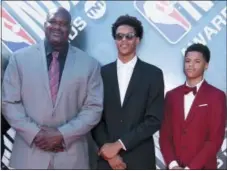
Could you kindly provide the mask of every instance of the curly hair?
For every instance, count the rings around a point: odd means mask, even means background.
[[[136,35],[137,38],[138,36],[140,40],[142,39],[143,35],[143,27],[141,21],[140,21],[135,17],[127,15],[123,15],[123,16],[118,17],[116,21],[113,23],[112,28],[112,35],[115,40],[116,32],[117,28],[122,25],[127,25],[133,28],[134,28]]]

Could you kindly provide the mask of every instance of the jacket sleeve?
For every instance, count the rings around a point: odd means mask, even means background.
[[[10,59],[9,63],[6,69],[3,81],[3,85],[2,106],[2,112],[8,122],[25,141],[29,146],[32,144],[33,140],[38,132],[40,131],[40,129],[36,123],[27,115],[21,99],[21,82],[19,70],[15,56],[14,54]]]
[[[105,94],[104,96],[104,107],[101,119],[99,123],[92,129],[91,133],[92,137],[98,146],[98,148],[100,148],[106,143],[110,140],[108,138],[107,127],[106,122],[104,116],[105,118]],[[105,80],[105,75],[104,77],[105,72],[103,68],[101,68],[101,73],[103,81]]]
[[[98,125],[92,130],[92,136],[94,140],[98,146],[98,148],[101,148],[104,144],[108,142],[108,135],[106,131],[107,131],[105,120],[102,118]]]

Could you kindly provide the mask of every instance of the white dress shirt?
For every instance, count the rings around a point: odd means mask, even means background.
[[[120,93],[121,105],[123,105],[124,100],[125,96],[129,83],[130,80],[136,63],[137,62],[137,58],[136,55],[133,59],[126,63],[124,63],[120,60],[118,58],[117,63],[117,70],[118,82]]]
[[[194,94],[192,93],[194,92],[190,92],[190,93],[184,95],[184,119],[186,120],[188,116],[191,106],[195,98]],[[179,166],[177,162],[178,161],[173,160],[175,161],[172,161],[169,165],[169,169],[171,169],[176,166]],[[204,79],[201,81],[196,85],[197,91],[198,93],[200,86],[201,88],[202,83],[203,83]],[[189,85],[186,81],[186,85],[189,87],[192,87],[190,86]],[[190,169],[187,167],[185,167],[185,169]]]
[[[133,72],[135,66],[137,61],[137,56],[135,56],[135,57],[126,63],[123,63],[119,58],[117,61],[117,70],[118,82],[120,94],[121,106],[123,105],[124,100],[127,89]],[[121,140],[119,139],[118,141],[120,142],[124,150],[126,150],[126,148]]]

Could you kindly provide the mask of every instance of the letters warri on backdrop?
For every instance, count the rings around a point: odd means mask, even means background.
[[[47,11],[58,6],[62,6],[69,10],[72,16],[72,30],[69,39],[72,44],[81,48],[97,59],[104,65],[116,59],[117,52],[111,36],[111,26],[118,16],[128,14],[136,16],[143,24],[145,32],[144,38],[138,50],[140,58],[149,63],[151,63],[163,69],[165,80],[166,92],[184,82],[184,76],[182,71],[183,53],[186,47],[193,42],[200,42],[208,45],[211,51],[211,60],[209,68],[206,74],[207,81],[217,87],[226,92],[226,2],[222,1],[167,1],[163,2],[159,1],[66,1],[2,1],[1,13],[2,25],[2,54],[9,55],[17,50],[38,42],[44,38],[43,25]],[[227,136],[217,157],[219,169],[226,169],[227,153]],[[15,133],[11,128],[5,138],[5,144],[8,148],[4,154],[3,161],[7,166],[11,148],[13,139],[11,139]],[[156,143],[156,150],[157,168],[163,169],[164,165],[158,142],[159,134],[154,135]]]

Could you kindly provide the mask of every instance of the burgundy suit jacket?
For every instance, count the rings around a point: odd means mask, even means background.
[[[224,139],[226,115],[227,111],[226,106],[226,97],[224,93],[220,90],[216,88],[204,81],[201,86],[197,93],[186,120],[184,118],[184,90],[183,85],[176,88],[170,91],[166,94],[165,103],[165,111],[164,118],[160,132],[160,148],[167,166],[169,166],[171,161],[176,160],[181,167],[188,167],[191,169],[217,169],[217,161],[216,156],[221,146]]]

